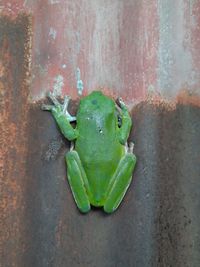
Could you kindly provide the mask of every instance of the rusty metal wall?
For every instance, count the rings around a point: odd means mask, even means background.
[[[14,18],[21,12],[31,13],[33,18],[32,80],[30,91],[30,99],[35,100],[42,99],[47,91],[53,88],[56,94],[69,93],[73,98],[77,98],[76,87],[76,69],[80,69],[85,88],[85,93],[98,87],[103,88],[113,94],[123,93],[127,101],[139,100],[144,99],[150,92],[168,98],[174,98],[183,90],[192,90],[195,94],[199,93],[200,77],[199,51],[200,47],[199,27],[200,23],[200,0],[182,0],[172,1],[156,0],[152,1],[146,0],[90,0],[86,1],[82,0],[36,0],[1,0],[0,12]]]
[[[88,266],[94,267],[131,266],[181,266],[196,267],[200,266],[200,98],[200,1],[196,0],[159,1],[77,0],[11,1],[1,0],[0,5],[0,185],[0,266],[4,267]],[[138,160],[133,182],[119,210],[112,215],[106,215],[100,210],[94,209],[87,215],[80,214],[76,208],[67,182],[64,156],[70,145],[60,134],[50,114],[41,111],[40,107],[44,100],[46,91],[53,89],[56,95],[69,94],[73,97],[71,108],[75,113],[78,102],[76,87],[76,73],[79,67],[84,85],[84,95],[98,87],[112,97],[122,96],[130,108],[134,124],[130,139],[135,142],[135,150]]]

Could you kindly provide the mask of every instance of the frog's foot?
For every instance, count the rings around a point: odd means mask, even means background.
[[[118,112],[121,113],[123,104],[125,107],[125,104],[122,99],[123,98],[118,97],[116,103],[115,101],[115,106]]]
[[[70,146],[70,151],[73,151],[74,150],[74,146],[75,146],[73,141],[71,141]]]
[[[134,143],[132,142],[128,143],[127,141],[125,144],[125,152],[128,153],[133,154],[134,147]]]
[[[132,173],[134,169],[136,163],[136,159],[135,155],[131,153],[127,153],[121,160],[110,184],[106,195],[107,195],[104,205],[104,211],[108,213],[111,213],[117,209],[121,202],[131,182],[132,178]]]
[[[67,169],[68,179],[71,189],[73,196],[77,206],[81,212],[85,213],[89,212],[91,208],[90,205],[91,192],[89,186],[88,180],[80,160],[78,153],[75,151],[71,151],[66,154]]]
[[[76,117],[69,114],[68,110],[67,110],[70,98],[69,96],[65,96],[64,101],[64,103],[62,104],[58,101],[56,97],[50,92],[47,95],[49,99],[50,99],[52,103],[53,101],[53,105],[49,105],[43,104],[42,107],[43,110],[51,111],[61,115],[65,115],[70,122],[76,121]]]
[[[120,96],[117,100],[118,104],[118,107],[121,109],[127,109],[127,107],[122,98]]]
[[[120,97],[119,96],[118,101],[120,105],[120,107],[125,106],[125,104],[122,98]]]
[[[134,144],[133,142],[130,142],[128,148],[128,153],[129,153],[133,154]]]

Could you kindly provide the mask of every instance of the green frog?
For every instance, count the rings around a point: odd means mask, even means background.
[[[70,98],[66,95],[62,105],[51,92],[48,96],[54,105],[43,105],[43,109],[51,112],[64,137],[73,142],[73,145],[65,158],[67,166],[67,174],[72,193],[77,206],[81,212],[86,213],[90,211],[91,205],[97,207],[102,207],[106,213],[112,213],[117,209],[123,198],[132,180],[132,175],[136,162],[136,157],[133,153],[133,143],[127,144],[127,140],[132,126],[132,121],[125,103],[119,97],[118,104],[116,102],[99,91],[94,91],[88,95],[82,98],[80,102],[76,117],[70,115],[67,109]],[[76,122],[75,128],[70,122]]]

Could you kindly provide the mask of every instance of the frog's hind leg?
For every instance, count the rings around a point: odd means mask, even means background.
[[[131,182],[132,178],[132,173],[134,169],[136,161],[136,157],[135,156],[132,152],[133,146],[131,143],[130,146],[127,152],[124,157],[120,161],[116,171],[112,180],[113,181],[109,188],[109,191],[107,192],[107,196],[103,207],[105,212],[110,213],[111,213],[117,209],[121,202]]]
[[[90,211],[90,203],[89,198],[91,193],[90,192],[88,181],[84,170],[79,157],[78,153],[75,151],[71,151],[66,154],[67,171],[69,183],[77,206],[81,212],[86,213]]]

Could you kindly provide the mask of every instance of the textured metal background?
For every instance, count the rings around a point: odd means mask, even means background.
[[[177,266],[200,267],[200,96],[200,1],[196,0],[159,1],[101,0],[85,1],[81,0],[9,1],[1,0],[0,6],[0,174],[0,266],[5,267],[87,266],[96,267],[132,266],[136,267],[157,266]],[[85,94],[99,87],[108,94],[115,97],[121,95],[129,106],[135,124],[130,139],[135,142],[135,150],[138,160],[133,182],[119,210],[112,215],[106,215],[100,210],[94,209],[87,215],[80,214],[76,208],[66,179],[64,156],[69,148],[69,143],[63,139],[49,113],[42,112],[40,108],[47,90],[52,89],[58,95],[65,93],[74,96],[71,108],[75,113],[78,102],[76,90],[76,71],[79,67],[81,71],[81,75],[85,88]]]

